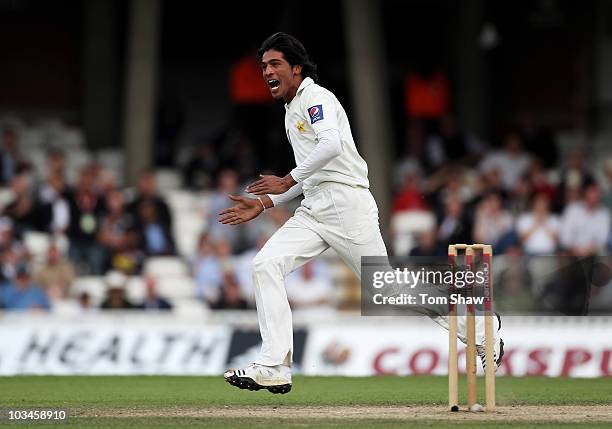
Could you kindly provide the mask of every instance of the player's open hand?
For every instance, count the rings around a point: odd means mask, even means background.
[[[296,183],[292,176],[289,174],[284,177],[280,177],[272,175],[260,175],[260,179],[247,186],[246,191],[252,194],[259,195],[271,194],[276,195],[281,194],[289,190]]]
[[[228,195],[228,197],[236,203],[231,207],[220,212],[219,215],[219,222],[228,225],[237,225],[248,221],[258,216],[263,210],[263,206],[260,200],[241,196]]]

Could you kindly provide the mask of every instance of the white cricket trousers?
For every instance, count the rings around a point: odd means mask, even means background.
[[[293,332],[291,311],[285,289],[285,279],[287,275],[324,251],[332,247],[344,262],[361,278],[361,256],[387,256],[386,248],[380,232],[377,205],[369,189],[332,182],[325,182],[308,192],[296,212],[267,242],[252,261],[256,305],[262,341],[261,354],[255,363],[267,366],[291,365],[293,352]],[[465,318],[458,317],[459,338],[465,343]],[[484,336],[483,318],[476,317],[477,339]],[[431,318],[448,330],[448,316],[440,315]]]

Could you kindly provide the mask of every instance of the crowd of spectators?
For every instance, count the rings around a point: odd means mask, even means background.
[[[137,188],[128,202],[125,192],[116,185],[112,175],[99,162],[92,162],[81,168],[75,183],[71,185],[66,182],[65,165],[62,152],[54,151],[49,155],[47,176],[41,180],[27,163],[20,164],[15,162],[6,163],[0,166],[2,176],[8,179],[6,184],[10,191],[9,200],[2,210],[1,227],[6,235],[6,248],[21,248],[21,238],[30,231],[38,231],[47,233],[56,239],[62,237],[68,238],[68,258],[74,265],[78,275],[101,275],[112,268],[131,274],[139,273],[145,257],[160,255],[175,255],[175,247],[171,230],[172,218],[168,206],[157,193],[154,172],[146,171],[140,175]]]
[[[45,172],[35,171],[26,154],[20,152],[18,133],[9,128],[2,131],[0,145],[0,183],[11,196],[1,208],[0,227],[0,309],[50,309],[55,299],[77,299],[83,309],[92,307],[91,297],[83,290],[76,296],[71,287],[78,276],[104,276],[108,290],[100,309],[172,310],[173,302],[157,294],[155,277],[142,272],[147,258],[158,256],[178,256],[188,264],[195,284],[194,296],[211,309],[244,309],[256,306],[249,264],[259,248],[290,217],[291,209],[273,208],[252,222],[236,227],[218,224],[216,215],[231,204],[227,194],[241,193],[260,161],[244,136],[237,139],[240,166],[228,165],[209,142],[196,148],[185,169],[186,186],[202,195],[200,211],[207,228],[192,232],[200,237],[191,255],[179,254],[173,227],[173,211],[157,188],[155,171],[142,171],[135,189],[119,188],[116,173],[95,160],[81,167],[73,184],[67,180],[65,154],[60,150],[49,150]],[[415,213],[426,214],[434,219],[430,226],[413,233],[414,242],[406,251],[410,256],[444,255],[449,243],[480,242],[493,244],[496,254],[552,255],[560,251],[579,256],[594,255],[611,250],[610,213],[612,206],[612,160],[605,163],[602,171],[591,169],[579,148],[571,151],[561,161],[551,134],[522,129],[507,131],[496,148],[463,131],[454,118],[444,117],[434,129],[410,122],[406,154],[397,162],[391,217]],[[287,292],[292,307],[308,311],[331,311],[337,304],[327,261],[319,260],[301,267],[288,281]],[[23,239],[31,231],[47,233],[51,239],[44,260],[34,264]],[[128,276],[143,276],[146,293],[141,303],[130,302],[125,293]],[[389,249],[393,254],[396,235],[392,230]]]
[[[552,255],[563,252],[578,256],[602,254],[612,250],[610,215],[612,208],[612,158],[605,163],[600,174],[588,168],[582,152],[577,148],[573,149],[562,162],[545,168],[551,161],[535,147],[526,145],[528,134],[518,129],[506,132],[499,148],[488,149],[483,143],[460,144],[471,140],[455,127],[450,135],[447,125],[441,125],[441,131],[424,139],[425,153],[437,155],[418,159],[408,155],[398,163],[397,173],[399,186],[393,201],[393,216],[409,213],[427,213],[435,219],[433,226],[418,232],[416,246],[408,252],[413,255],[446,255],[447,245],[455,243],[488,243],[493,245],[496,255],[511,251],[531,255]]]
[[[228,193],[240,193],[249,167],[247,143],[240,143],[243,168],[226,168],[227,160],[220,163],[208,144],[195,150],[195,155],[187,165],[190,179],[199,175],[196,166],[215,166],[209,171],[199,172],[200,179],[187,182],[187,187],[201,194],[199,212],[205,220],[206,229],[191,232],[200,236],[197,247],[189,254],[180,254],[176,245],[173,212],[157,186],[155,170],[142,171],[134,189],[117,186],[117,173],[95,159],[80,168],[73,184],[68,181],[66,154],[56,149],[48,150],[44,171],[38,171],[20,149],[18,132],[6,127],[0,137],[0,176],[1,186],[8,196],[0,208],[0,309],[31,309],[50,310],[56,300],[70,299],[77,301],[83,310],[114,309],[170,310],[173,306],[172,301],[158,295],[155,276],[146,273],[143,268],[149,257],[164,256],[181,258],[188,267],[195,284],[193,296],[211,309],[239,309],[254,308],[255,302],[252,286],[250,263],[256,252],[273,232],[291,216],[285,208],[275,208],[251,223],[237,227],[228,227],[217,222],[217,213],[231,204]],[[75,280],[84,276],[96,276],[106,284],[105,296],[100,303],[93,304],[89,291],[74,288]],[[32,232],[43,233],[50,238],[43,260],[35,260],[25,243],[27,235]],[[331,289],[331,279],[325,267],[315,270],[304,268],[303,284],[327,285]],[[132,302],[128,297],[129,277],[143,278],[145,295],[141,302]],[[305,308],[331,302],[332,298],[311,300],[296,296],[293,305]],[[324,266],[326,262],[322,261],[315,266]]]

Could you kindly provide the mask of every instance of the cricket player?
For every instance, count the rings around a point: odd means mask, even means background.
[[[271,207],[285,203],[303,194],[304,198],[295,213],[267,242],[254,259],[252,264],[258,320],[262,338],[262,349],[257,361],[243,369],[227,371],[224,376],[229,383],[239,388],[253,390],[266,389],[273,393],[288,393],[291,389],[291,370],[293,346],[292,316],[285,290],[284,280],[288,274],[330,247],[360,276],[362,256],[386,256],[387,252],[379,229],[378,208],[369,188],[367,164],[357,151],[346,113],[334,94],[317,84],[316,66],[310,59],[303,45],[293,36],[279,32],[266,39],[258,51],[264,79],[274,98],[285,102],[285,132],[294,152],[296,167],[283,177],[263,175],[245,190],[256,197],[228,196],[236,204],[221,212],[219,220],[222,224],[236,225],[249,221]],[[484,323],[477,317],[477,345],[484,364]],[[503,352],[503,342],[496,335],[495,360],[498,366]],[[432,318],[438,323],[448,329],[447,317],[441,314]],[[459,337],[465,342],[466,326],[459,320]]]

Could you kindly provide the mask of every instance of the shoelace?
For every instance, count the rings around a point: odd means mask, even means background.
[[[477,353],[481,360],[483,368],[484,370],[486,367],[486,352],[484,342],[482,343],[484,344],[477,346]],[[496,352],[497,351],[493,350],[493,360],[496,365],[497,363],[498,357]]]

